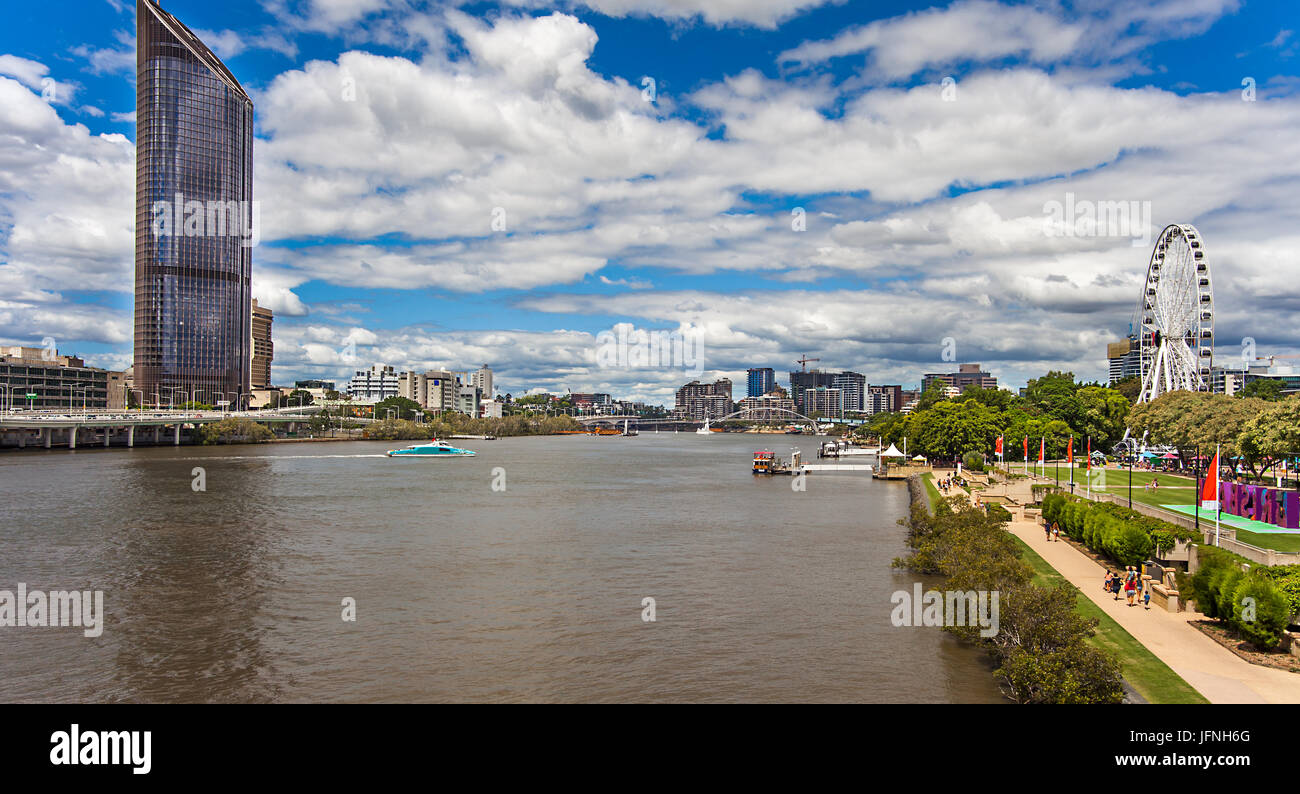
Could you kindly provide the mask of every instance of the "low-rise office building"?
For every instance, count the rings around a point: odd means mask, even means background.
[[[0,400],[5,408],[71,412],[83,410],[123,409],[127,404],[127,381],[125,373],[86,366],[84,360],[75,356],[60,355],[52,348],[10,346],[0,348]],[[167,403],[169,395],[165,394],[159,396],[163,404]],[[144,399],[152,403],[153,396]]]

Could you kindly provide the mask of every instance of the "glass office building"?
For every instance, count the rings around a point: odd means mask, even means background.
[[[152,0],[137,0],[137,165],[134,348],[135,387],[144,393],[146,402],[192,399],[211,404],[224,400],[244,405],[250,387],[251,257],[257,213],[252,198],[253,103],[229,70],[187,27]]]

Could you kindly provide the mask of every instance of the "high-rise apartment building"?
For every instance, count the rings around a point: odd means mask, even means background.
[[[736,406],[737,410],[744,410],[749,413],[739,418],[756,421],[783,420],[788,421],[792,419],[795,408],[794,401],[790,399],[781,391],[774,390],[765,395],[751,396],[739,401]]]
[[[273,346],[272,335],[273,313],[271,309],[259,306],[257,301],[253,300],[251,304],[251,383],[253,388],[269,388],[271,384],[271,367],[273,359]]]
[[[803,413],[816,418],[831,419],[839,419],[844,417],[844,400],[842,390],[832,387],[807,388],[802,392],[803,404]]]
[[[840,390],[842,398],[842,411],[847,412],[864,412],[866,381],[865,375],[849,371],[833,373],[832,387]]]
[[[774,369],[770,368],[749,368],[747,372],[747,397],[760,397],[773,391],[776,385]]]
[[[495,395],[493,379],[493,373],[488,364],[484,364],[481,368],[472,375],[471,385],[478,389],[481,399],[490,401],[494,399]]]
[[[697,421],[721,417],[733,412],[732,393],[732,382],[725,378],[709,384],[693,381],[676,390],[675,413],[682,418]]]
[[[398,388],[397,395],[414,401],[424,408],[435,412],[456,411],[459,395],[459,380],[456,373],[443,370],[430,370],[422,373],[404,372],[397,379]]]
[[[904,404],[903,391],[900,385],[872,385],[867,387],[867,391],[863,410],[869,414],[873,414],[885,412],[900,412]]]
[[[256,240],[252,194],[253,103],[231,72],[192,31],[152,0],[137,0],[137,83],[134,358],[135,387],[148,394],[175,390],[209,403],[225,400],[243,404],[250,385],[251,309],[251,247]]]
[[[379,402],[399,394],[399,387],[398,376],[393,367],[382,364],[375,364],[369,369],[356,371],[349,384],[348,391],[353,400],[371,402]]]

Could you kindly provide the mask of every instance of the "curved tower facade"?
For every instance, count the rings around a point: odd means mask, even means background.
[[[152,0],[137,0],[137,177],[135,251],[134,379],[146,403],[193,400],[211,404],[224,400],[243,406],[250,388],[251,338],[251,254],[257,239],[259,215],[252,199],[253,103],[229,70],[187,27]]]

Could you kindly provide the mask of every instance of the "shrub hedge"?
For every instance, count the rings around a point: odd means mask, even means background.
[[[1277,647],[1286,628],[1297,608],[1278,581],[1289,587],[1300,585],[1300,570],[1295,566],[1259,566],[1243,572],[1243,558],[1218,548],[1202,546],[1198,550],[1199,570],[1191,577],[1192,597],[1203,614],[1229,625],[1258,647],[1268,650]]]
[[[1157,519],[1116,504],[1088,502],[1062,493],[1052,493],[1042,498],[1043,518],[1049,523],[1056,522],[1066,534],[1084,544],[1087,548],[1107,556],[1124,565],[1137,565],[1155,553],[1164,555],[1169,552],[1179,540],[1191,541],[1199,539],[1196,533],[1174,524]]]

